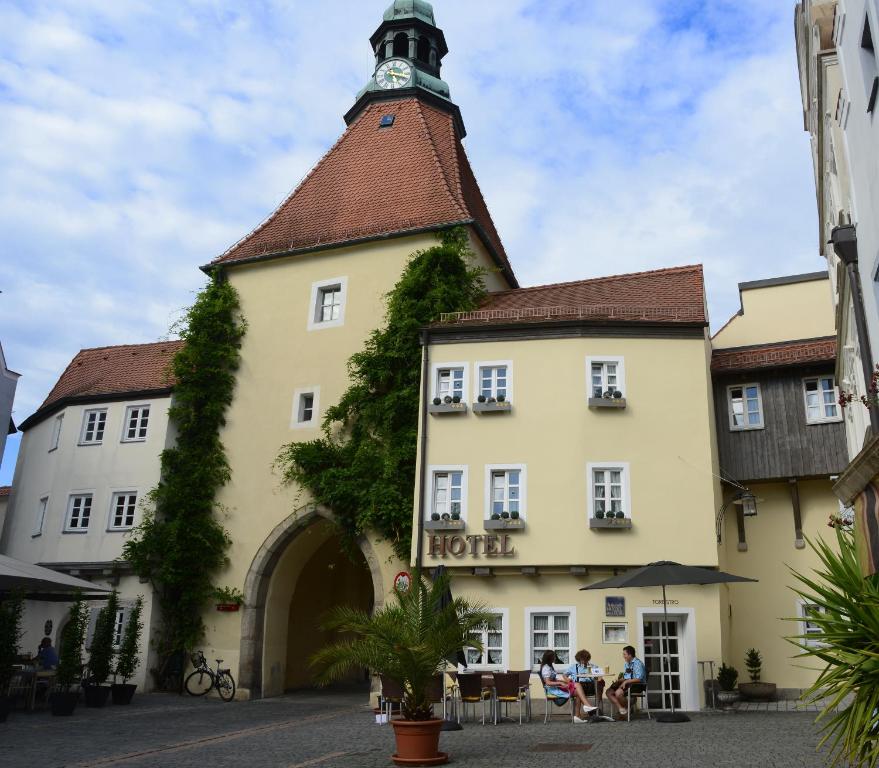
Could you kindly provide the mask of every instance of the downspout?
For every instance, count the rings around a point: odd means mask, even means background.
[[[418,519],[416,529],[417,538],[416,549],[416,571],[420,574],[422,566],[424,542],[424,527],[426,500],[427,461],[426,463],[428,420],[428,410],[427,406],[429,394],[429,330],[423,329],[421,337],[421,341],[423,349],[422,362],[422,385],[420,413],[421,420],[420,429],[421,433],[420,444],[420,470],[419,477],[420,489],[418,507]]]
[[[849,281],[863,374],[868,397],[873,373],[873,360],[868,333],[861,283],[858,267],[858,257],[856,227],[853,225],[837,226],[832,230],[830,242],[833,246],[836,253],[845,266]],[[873,437],[879,436],[879,409],[874,402],[868,406],[871,433]]]

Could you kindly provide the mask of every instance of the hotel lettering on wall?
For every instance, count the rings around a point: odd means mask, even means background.
[[[428,535],[428,554],[432,557],[478,557],[482,556],[491,558],[496,557],[511,557],[515,555],[515,549],[510,540],[510,534],[497,535],[493,534],[463,536],[459,535],[435,535]]]

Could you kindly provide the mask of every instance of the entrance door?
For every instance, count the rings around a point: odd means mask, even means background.
[[[651,709],[671,709],[673,700],[676,709],[681,709],[683,654],[682,644],[684,617],[671,615],[666,623],[661,615],[646,615],[643,622],[644,661],[648,671],[648,696]]]

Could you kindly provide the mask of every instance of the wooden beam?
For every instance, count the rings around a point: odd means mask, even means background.
[[[798,484],[796,477],[788,480],[794,521],[795,533],[795,548],[800,549],[805,548],[805,542],[802,527],[802,520]]]
[[[745,527],[743,509],[743,505],[735,505],[737,529],[738,531],[738,551],[743,552],[748,550],[748,544],[747,546]]]

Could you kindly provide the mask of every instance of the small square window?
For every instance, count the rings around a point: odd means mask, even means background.
[[[137,494],[133,492],[122,492],[113,494],[111,508],[109,530],[127,530],[133,528],[137,503]]]
[[[833,375],[806,379],[803,382],[806,416],[807,423],[812,424],[841,421],[841,407],[838,405],[839,395]]]
[[[308,387],[296,390],[293,400],[293,408],[291,418],[291,428],[309,428],[318,426],[318,422],[320,414],[319,397],[319,387]]]
[[[146,439],[150,413],[150,405],[136,405],[127,407],[124,426],[123,442],[127,442],[142,441]]]
[[[461,366],[439,367],[436,372],[435,391],[435,397],[442,399],[446,397],[464,399],[465,375],[465,369]]]
[[[619,391],[621,395],[625,392],[624,369],[624,361],[622,357],[607,357],[601,358],[589,357],[587,361],[587,373],[589,380],[589,398],[600,399],[606,395],[610,397]]]
[[[314,393],[308,393],[300,395],[299,414],[299,423],[311,422],[314,417]]]
[[[750,384],[729,386],[727,390],[728,394],[728,407],[730,423],[730,429],[734,431],[756,429],[762,429],[764,425],[760,384],[752,383]]]
[[[99,444],[102,442],[107,418],[107,409],[91,409],[84,412],[83,422],[80,440],[81,445]]]
[[[395,114],[385,114],[380,119],[380,128],[388,128],[393,126],[395,121]]]
[[[512,403],[512,363],[508,361],[479,363],[476,369],[476,391],[478,396],[483,397],[487,400],[504,400]]]
[[[84,532],[88,529],[89,525],[91,511],[93,498],[92,494],[76,494],[70,496],[67,517],[65,527],[65,532]]]
[[[312,284],[312,291],[308,322],[308,330],[315,330],[340,326],[344,324],[347,278],[338,278],[319,282]]]

